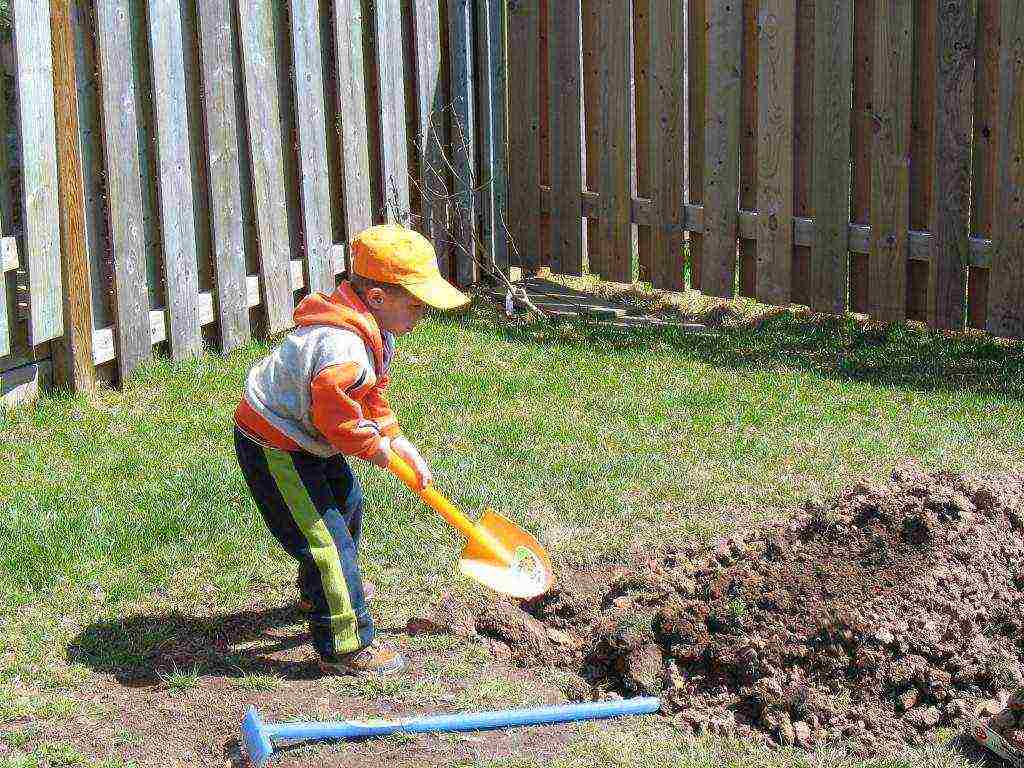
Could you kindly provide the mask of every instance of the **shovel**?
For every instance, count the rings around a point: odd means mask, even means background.
[[[390,451],[388,468],[426,503],[466,537],[467,542],[462,551],[458,565],[463,574],[497,592],[521,599],[529,599],[547,592],[554,583],[551,562],[544,549],[532,535],[492,509],[486,509],[478,522],[471,521],[453,504],[431,484],[421,491],[418,487],[416,473],[401,457]]]

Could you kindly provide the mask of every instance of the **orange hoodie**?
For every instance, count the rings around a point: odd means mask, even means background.
[[[379,450],[382,436],[395,437],[401,432],[383,392],[394,350],[394,336],[381,332],[374,318],[348,282],[343,282],[330,297],[316,292],[301,301],[293,315],[297,326],[273,352],[255,364],[248,375],[244,395],[235,412],[235,423],[251,437],[270,447],[292,451],[302,450],[325,457],[340,453],[367,458]]]

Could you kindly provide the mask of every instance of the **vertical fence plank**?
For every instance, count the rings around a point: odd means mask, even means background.
[[[590,0],[581,6],[582,18],[582,37],[581,54],[583,77],[584,120],[584,139],[583,162],[585,174],[584,186],[589,192],[600,193],[600,168],[599,157],[600,135],[600,71],[599,60],[601,17],[603,7],[601,3]],[[585,230],[586,236],[587,270],[596,274],[601,261],[599,223],[597,217],[587,217]]]
[[[701,271],[701,291],[706,295],[731,298],[735,291],[738,223],[738,197],[742,19],[742,4],[733,0],[710,0],[708,13],[707,66],[707,112],[705,120],[705,158],[703,260]],[[759,155],[759,172],[763,172],[767,161]],[[765,149],[765,139],[760,139],[759,152]],[[762,244],[758,251],[764,260]]]
[[[912,40],[911,35],[912,3],[908,0],[877,0],[875,34],[872,162],[870,264],[870,305],[872,314],[882,321],[902,321],[905,317],[908,262],[909,179],[908,158]]]
[[[328,169],[322,41],[320,35],[320,21],[318,0],[291,0],[290,9],[292,51],[294,68],[293,78],[299,155],[300,193],[309,292],[332,293],[335,287],[335,274],[331,256],[332,236],[332,217]],[[401,139],[404,147],[405,134],[403,109]],[[397,82],[400,86],[404,79],[399,73]],[[398,52],[392,51],[392,55],[400,56]]]
[[[633,48],[633,93],[632,148],[634,157],[633,180],[635,195],[641,198],[651,199],[653,195],[651,178],[653,171],[649,165],[652,110],[655,106],[650,72],[654,54],[652,46],[652,22],[657,22],[651,0],[632,0]],[[650,283],[653,278],[652,228],[648,226],[634,226],[637,257],[637,280]]]
[[[992,239],[993,234],[997,169],[995,164],[997,143],[1001,128],[996,121],[998,108],[999,28],[999,0],[978,0],[977,61],[975,83],[975,115],[974,119],[971,215],[971,235]],[[968,305],[968,325],[972,328],[984,330],[988,304],[989,267],[971,266],[969,270]]]
[[[377,0],[373,3],[376,42],[381,143],[381,172],[387,221],[407,222],[410,210],[404,81],[404,46],[402,38],[401,5],[400,0]]]
[[[793,199],[794,60],[791,54],[796,40],[796,0],[763,0],[759,17],[759,45],[758,200],[758,243],[757,296],[762,301],[773,304],[789,303],[792,289],[793,217]]]
[[[551,195],[550,213],[552,246],[551,267],[556,273],[582,274],[583,254],[582,188],[583,182],[581,122],[582,76],[580,51],[581,29],[581,0],[563,0],[558,3],[549,3],[548,46],[549,70],[552,80],[549,96],[550,157]]]
[[[372,223],[372,198],[365,89],[364,84],[365,74],[363,44],[365,21],[363,17],[361,0],[337,0],[335,7],[335,39],[337,58],[337,78],[339,113],[337,117],[341,142],[341,159],[343,183],[343,222],[348,242]],[[417,7],[430,1],[417,0]]]
[[[987,328],[994,335],[1024,337],[1024,6],[1016,2],[1003,2],[1000,16],[1001,38],[999,77],[999,111],[997,117],[1001,130],[997,166],[1000,170],[998,190],[999,199],[994,254],[989,291],[989,308]]]
[[[938,42],[934,64],[936,71],[935,135],[937,164],[933,178],[933,212],[929,229],[934,234],[928,293],[928,321],[934,327],[959,330],[964,328],[967,275],[973,108],[973,87],[976,21],[976,0],[956,0],[941,3],[938,9]]]
[[[473,251],[477,227],[476,185],[477,181],[476,156],[476,103],[474,83],[473,42],[473,12],[471,0],[448,0],[449,78],[452,102],[450,137],[453,164],[456,174],[453,191],[459,212],[459,231],[454,233],[457,242],[455,266],[456,277],[460,285],[468,285],[475,281],[477,274]]]
[[[210,210],[214,242],[217,307],[222,351],[227,352],[247,342],[251,338],[248,305],[239,158],[240,133],[236,118],[237,112],[235,88],[235,43],[232,21],[232,4],[230,0],[203,0],[198,7],[200,32],[201,62],[205,104],[206,149],[210,183]]]
[[[539,182],[541,186],[550,186],[550,128],[546,106],[549,102],[549,90],[550,82],[547,51],[548,47],[548,10],[549,0],[540,0],[538,13],[539,21],[539,74],[538,93],[539,115]],[[539,247],[538,262],[541,269],[550,268],[551,258],[551,237],[550,216],[542,208],[539,224]]]
[[[703,204],[705,181],[705,130],[707,111],[707,0],[688,0],[686,24],[689,54],[687,58],[689,174],[687,181],[687,198],[689,203],[695,205]],[[690,264],[690,286],[696,290],[701,290],[705,248],[703,234],[690,233],[688,245]]]
[[[813,142],[813,80],[815,56],[814,28],[816,0],[797,0],[794,53],[795,65],[794,88],[793,173],[793,215],[799,217],[813,217],[814,211],[811,196],[811,165],[814,151]],[[791,261],[791,302],[807,306],[810,302],[810,247],[793,244]]]
[[[758,35],[759,30],[758,17],[759,0],[744,0],[743,5],[741,141],[739,206],[745,210],[755,210],[757,206],[757,185],[758,89],[758,60],[759,56]],[[756,290],[757,252],[757,240],[753,238],[741,238],[739,244],[739,294],[753,298]]]
[[[813,92],[814,131],[811,192],[814,208],[814,237],[810,259],[810,307],[816,311],[840,314],[846,310],[847,284],[848,224],[850,220],[851,146],[851,103],[853,0],[817,0],[815,20],[815,54]]]
[[[60,238],[58,201],[51,35],[49,13],[41,10],[38,0],[14,0],[13,5],[13,30],[21,139],[23,254],[28,265],[31,305],[30,332],[31,344],[38,345],[60,336],[64,328],[62,296]]]
[[[439,198],[444,196],[447,185],[441,148],[447,145],[444,111],[446,107],[444,91],[441,54],[441,32],[438,0],[414,0],[413,6],[415,47],[417,114],[417,176],[422,198],[434,202],[432,206],[420,205],[424,232],[432,239],[438,251],[439,263],[443,269],[447,264],[441,253],[448,236],[445,224],[445,205]]]
[[[935,119],[936,91],[937,9],[935,3],[913,2],[913,57],[911,63],[912,114],[910,134],[909,227],[915,230],[928,230],[932,227],[935,208],[933,197],[936,168],[936,148]],[[912,259],[907,266],[907,319],[925,322],[928,312],[929,265]]]
[[[508,244],[504,221],[504,213],[507,203],[506,111],[507,87],[505,74],[506,58],[505,35],[505,3],[500,0],[477,0],[477,48],[479,65],[477,83],[479,88],[481,177],[480,182],[483,187],[482,224],[481,239],[495,269],[508,272]],[[578,42],[574,51],[578,54]]]
[[[12,281],[14,277],[14,272],[9,273],[0,264],[0,360],[10,355],[12,350],[13,313],[10,305],[15,291],[8,289],[9,274]],[[7,152],[7,141],[0,141],[0,236],[10,236],[12,225],[12,209],[9,190],[10,169]],[[0,78],[0,137],[6,137],[8,133],[8,118],[7,101],[8,97],[5,78]],[[0,262],[4,261],[0,255]]]
[[[86,241],[84,179],[79,143],[78,100],[75,45],[69,0],[52,0],[50,7],[52,40],[54,103],[55,107],[62,264],[62,275],[65,328],[64,336],[56,346],[54,357],[55,380],[78,391],[90,391],[96,387],[96,373],[93,361],[92,330],[92,296],[89,257]]]
[[[870,106],[873,94],[874,35],[875,21],[875,0],[857,0],[854,5],[854,55],[853,112],[851,122],[851,218],[854,223],[870,225],[871,187],[871,141],[873,122]],[[869,258],[867,254],[850,253],[849,302],[851,311],[865,313],[869,310]]]
[[[142,362],[152,357],[152,348],[149,321],[149,293],[144,234],[143,205],[134,78],[131,57],[131,22],[129,0],[98,0],[96,30],[102,105],[102,127],[108,200],[108,224],[113,267],[118,368],[122,381]]]
[[[539,28],[539,0],[518,0],[508,4],[508,36],[510,52],[515,52],[509,59],[509,185],[509,227],[523,270],[527,272],[535,271],[540,263],[539,225],[540,209],[540,165]]]
[[[150,41],[157,133],[160,213],[171,355],[176,360],[200,352],[201,342],[198,308],[198,279],[190,152],[183,57],[181,8],[177,0],[156,0],[149,8]]]
[[[239,18],[245,77],[246,111],[251,154],[256,216],[259,236],[260,280],[268,329],[272,333],[291,327],[294,300],[291,283],[287,200],[285,188],[278,78],[275,56],[275,36],[272,0],[239,0]]]
[[[630,41],[630,6],[617,0],[604,0],[604,14],[600,52],[601,89],[600,106],[601,145],[599,149],[601,186],[600,224],[602,276],[613,281],[628,282],[632,280],[633,243],[631,221],[632,189],[631,178],[632,156],[630,143],[631,89],[630,79],[632,52]]]
[[[684,103],[683,99],[684,65],[684,10],[678,0],[649,0],[650,36],[649,80],[653,114],[646,125],[648,157],[655,221],[651,231],[651,247],[653,263],[651,278],[654,287],[676,291],[683,290],[683,183]]]

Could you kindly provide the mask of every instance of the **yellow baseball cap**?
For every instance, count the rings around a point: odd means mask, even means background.
[[[420,300],[435,308],[443,310],[453,309],[465,305],[471,299],[441,276],[438,266],[434,247],[424,236],[399,224],[385,224],[370,227],[362,231],[353,239],[351,249],[351,269],[354,274],[383,283],[400,285]]]

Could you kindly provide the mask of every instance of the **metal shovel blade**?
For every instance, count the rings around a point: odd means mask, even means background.
[[[547,592],[553,584],[553,568],[546,551],[532,535],[492,509],[487,508],[476,525],[478,536],[471,537],[462,552],[458,565],[461,572],[466,576],[497,592],[521,599],[529,599]],[[485,548],[477,543],[478,538],[498,545]],[[495,550],[501,552],[501,556],[495,555]]]

